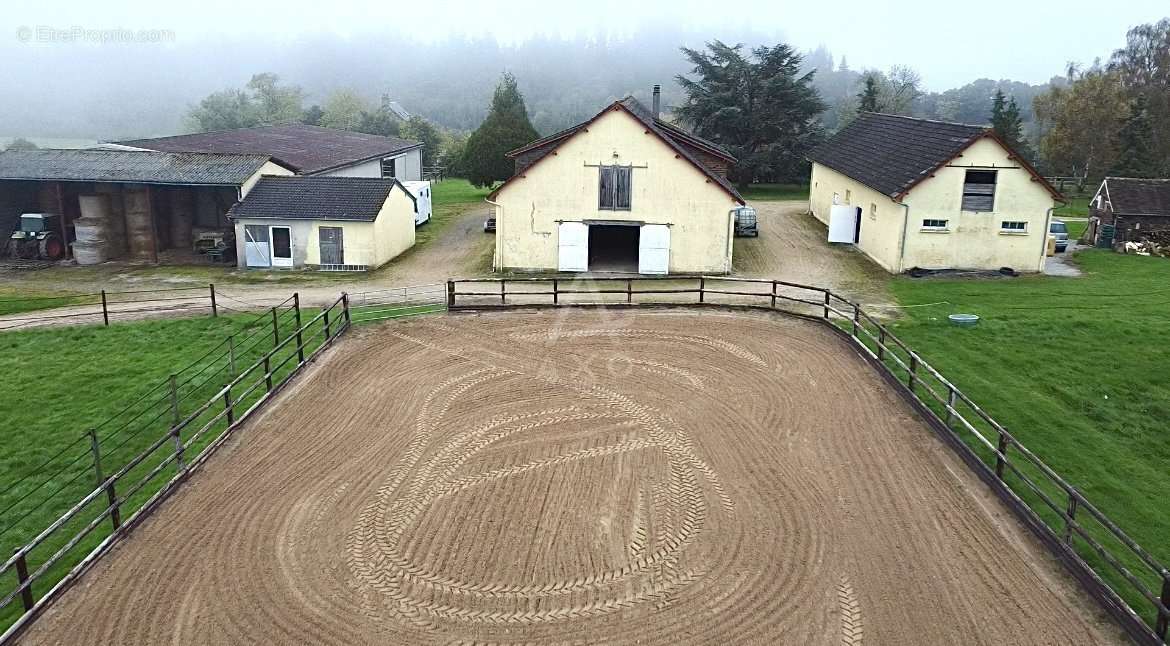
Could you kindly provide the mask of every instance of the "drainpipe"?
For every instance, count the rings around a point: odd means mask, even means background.
[[[908,227],[909,227],[909,219],[910,205],[903,202],[899,204],[904,208],[904,217],[903,228],[901,233],[900,248],[900,253],[898,261],[897,273],[901,273],[905,270],[904,266]]]
[[[486,198],[484,201],[495,208],[494,214],[496,221],[496,229],[495,233],[496,241],[496,252],[494,262],[493,270],[497,270],[504,265],[502,255],[503,246],[501,242],[502,223],[503,219],[501,216],[503,210],[503,206]]]

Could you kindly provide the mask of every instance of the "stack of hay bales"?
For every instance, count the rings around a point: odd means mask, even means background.
[[[81,265],[92,265],[104,262],[111,257],[112,221],[109,195],[105,194],[79,195],[81,217],[74,222],[76,240],[73,245],[74,259]]]

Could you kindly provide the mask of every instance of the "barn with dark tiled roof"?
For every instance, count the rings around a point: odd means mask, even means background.
[[[828,242],[854,245],[887,271],[899,273],[917,268],[995,270],[1007,267],[1022,272],[1043,271],[1052,211],[1061,194],[1036,172],[1028,159],[1011,148],[988,126],[944,122],[877,113],[861,113],[855,120],[811,152],[810,212],[828,227]]]
[[[1161,244],[1170,244],[1170,179],[1107,177],[1102,183],[1090,204],[1090,219],[1085,238],[1100,246],[1121,246],[1128,242],[1139,242],[1145,239],[1151,239]]]

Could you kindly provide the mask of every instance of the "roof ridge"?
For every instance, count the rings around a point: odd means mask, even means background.
[[[1106,176],[1104,180],[1123,180],[1130,181],[1153,182],[1166,182],[1170,183],[1170,178],[1143,178],[1119,176]]]
[[[988,124],[973,124],[961,122],[939,120],[888,113],[869,111],[861,111],[860,115],[870,115],[874,116],[895,118],[919,122],[953,126],[958,126],[988,130],[993,127]]]
[[[118,149],[96,148],[39,148],[27,150],[4,150],[0,153],[33,153],[60,152],[95,154],[120,154],[185,155],[196,155],[220,157],[250,157],[271,159],[273,156],[263,153],[220,153],[204,151],[163,151],[144,149]]]

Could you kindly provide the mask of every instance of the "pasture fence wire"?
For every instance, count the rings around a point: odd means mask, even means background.
[[[452,311],[575,306],[727,306],[780,311],[820,322],[846,338],[860,354],[922,414],[932,428],[999,497],[1134,640],[1144,644],[1164,644],[1170,627],[1170,571],[1078,490],[860,304],[828,289],[778,280],[704,276],[658,278],[636,277],[557,278],[480,278],[452,280],[447,283],[447,308]]]

